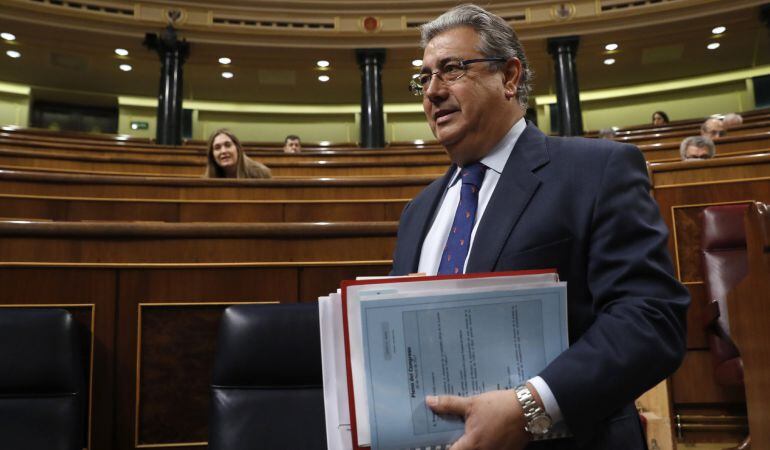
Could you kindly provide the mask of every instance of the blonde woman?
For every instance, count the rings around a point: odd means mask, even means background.
[[[212,133],[208,141],[207,152],[207,167],[203,177],[210,178],[271,178],[271,170],[263,164],[253,160],[246,155],[238,138],[230,131],[226,129],[218,129]]]

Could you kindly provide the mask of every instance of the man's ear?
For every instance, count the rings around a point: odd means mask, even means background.
[[[503,67],[502,72],[504,77],[503,79],[504,87],[506,92],[512,92],[515,96],[522,73],[522,66],[519,59],[514,57],[508,60]]]

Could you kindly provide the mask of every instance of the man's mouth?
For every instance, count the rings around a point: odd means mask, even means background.
[[[453,109],[443,109],[438,111],[434,115],[434,119],[437,125],[444,123],[451,120],[452,114],[459,110]]]

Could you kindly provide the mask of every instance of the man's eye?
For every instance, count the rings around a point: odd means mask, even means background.
[[[452,63],[454,64],[448,64],[443,67],[442,72],[442,73],[447,74],[451,74],[456,73],[462,70],[460,66],[461,65],[456,64]]]
[[[425,85],[429,83],[431,79],[431,75],[429,74],[423,74],[418,77],[418,81],[420,85]]]

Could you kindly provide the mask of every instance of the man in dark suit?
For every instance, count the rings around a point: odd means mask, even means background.
[[[643,157],[636,147],[604,140],[548,137],[524,119],[531,76],[523,50],[514,32],[504,20],[476,6],[466,5],[455,8],[422,27],[423,71],[412,84],[412,91],[423,96],[423,106],[431,129],[454,163],[445,175],[431,184],[405,207],[400,222],[392,274],[425,273],[466,273],[555,267],[568,286],[570,347],[536,376],[514,390],[489,392],[468,398],[446,396],[426,398],[434,412],[464,416],[466,432],[451,449],[522,449],[535,440],[528,448],[633,450],[647,448],[633,400],[677,369],[685,353],[685,316],[690,296],[674,277],[666,245],[668,233],[651,196]],[[571,438],[547,439],[554,425],[568,428]]]

